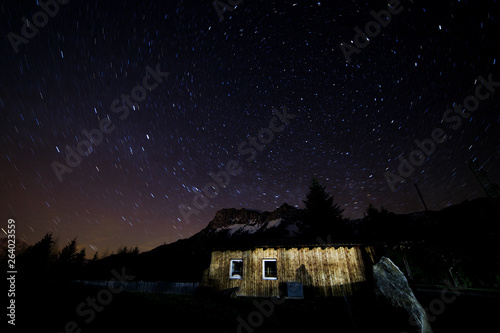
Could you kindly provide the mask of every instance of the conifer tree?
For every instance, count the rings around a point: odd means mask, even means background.
[[[35,244],[31,246],[24,252],[19,255],[18,261],[20,269],[23,273],[21,279],[27,279],[25,280],[36,279],[40,281],[48,279],[57,256],[54,249],[55,242],[51,233],[47,233],[42,239]]]
[[[311,232],[320,234],[331,233],[339,235],[344,233],[344,220],[342,216],[343,211],[338,205],[333,203],[333,196],[332,196],[326,192],[326,188],[321,185],[316,177],[313,177],[312,183],[306,196],[306,200],[303,201],[305,205],[304,214],[304,220],[311,228]]]

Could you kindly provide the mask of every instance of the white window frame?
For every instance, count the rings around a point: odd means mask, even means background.
[[[277,280],[277,276],[275,277],[266,277],[265,267],[266,267],[265,263],[268,262],[276,262],[276,276],[277,274],[278,269],[277,264],[277,259],[271,258],[267,259],[262,259],[262,278],[265,280]]]
[[[242,273],[243,275],[243,259],[231,259],[230,262],[230,269],[229,278],[232,279],[242,279],[243,277],[244,276],[234,277],[233,274],[233,262],[241,262],[242,264]]]

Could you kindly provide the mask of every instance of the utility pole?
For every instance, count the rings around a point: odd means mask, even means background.
[[[427,212],[428,210],[428,209],[420,192],[416,183],[414,185],[422,202],[424,207]]]

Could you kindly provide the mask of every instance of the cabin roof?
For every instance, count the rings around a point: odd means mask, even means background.
[[[346,247],[350,248],[354,247],[363,246],[363,244],[347,243],[330,243],[326,244],[325,243],[321,244],[299,244],[293,245],[289,244],[285,245],[271,245],[237,246],[225,246],[212,249],[215,251],[226,251],[245,250],[249,250],[261,248],[268,249],[275,248],[283,248],[287,249],[296,248],[300,249],[301,248],[315,248],[319,247],[324,248],[335,248]]]
[[[367,245],[365,244],[349,242],[326,242],[310,241],[300,238],[277,238],[273,239],[262,239],[264,240],[231,243],[220,245],[213,248],[214,251],[223,251],[246,250],[261,248],[314,248],[319,247],[324,248],[355,247]]]

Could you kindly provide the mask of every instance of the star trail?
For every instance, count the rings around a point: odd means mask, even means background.
[[[399,214],[424,210],[413,184],[417,184],[429,208],[434,210],[486,195],[466,163],[471,158],[479,163],[492,181],[500,183],[500,125],[498,89],[500,78],[498,67],[500,27],[498,1],[364,1],[216,1],[68,1],[7,1],[0,4],[0,110],[2,127],[0,160],[1,222],[15,218],[18,238],[32,244],[51,231],[62,245],[75,236],[90,256],[95,251],[112,251],[123,245],[140,247],[141,252],[194,234],[206,226],[219,208],[272,210],[284,203],[301,207],[312,178],[315,174],[349,218],[360,218],[370,203]],[[419,162],[406,177],[397,172],[403,159]],[[427,138],[435,140],[432,153],[413,153]],[[467,96],[478,96],[479,104],[470,113]],[[387,179],[388,173],[404,179],[391,184]]]

